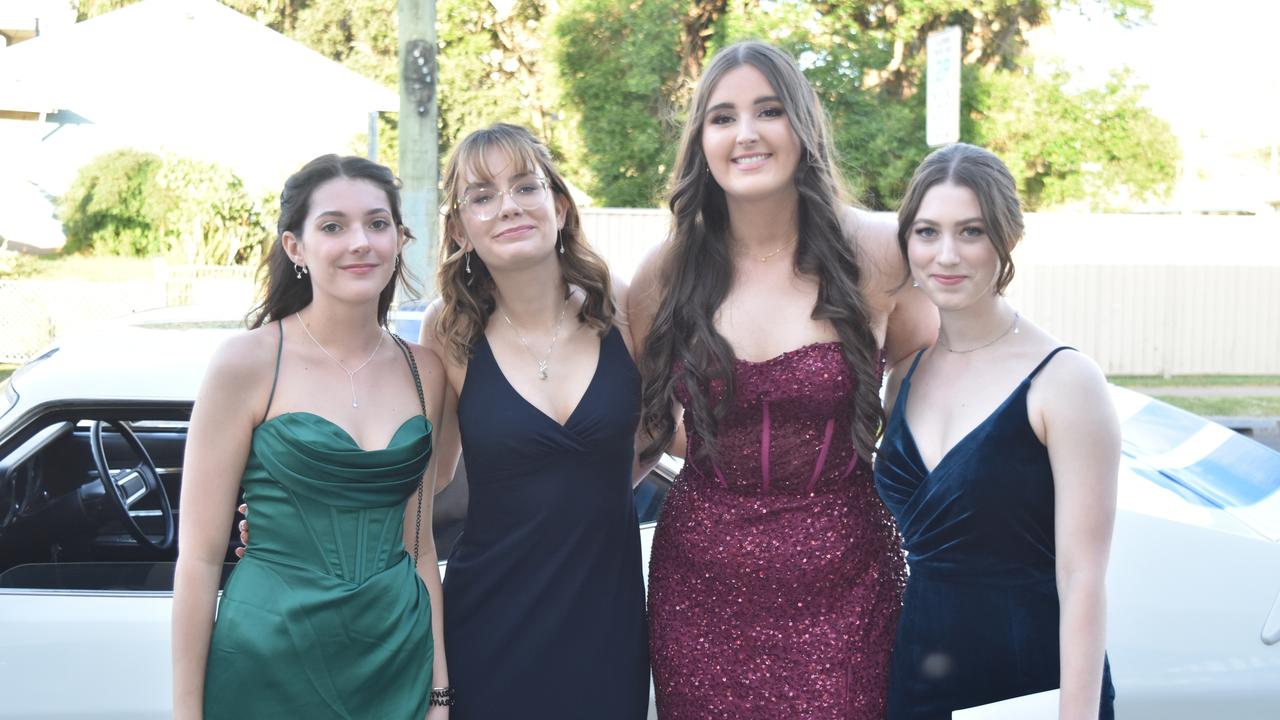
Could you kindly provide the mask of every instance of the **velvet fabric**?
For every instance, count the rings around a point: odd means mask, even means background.
[[[949,720],[953,711],[1059,687],[1059,606],[1055,573],[1054,482],[1047,449],[1033,433],[1025,399],[1035,377],[1063,347],[1051,352],[984,421],[952,447],[931,471],[923,462],[905,415],[913,375],[924,352],[917,355],[903,381],[879,450],[875,472],[878,492],[897,521],[907,553],[909,572],[892,664],[887,717],[891,720]],[[1114,690],[1105,664],[1099,718],[1112,719]]]

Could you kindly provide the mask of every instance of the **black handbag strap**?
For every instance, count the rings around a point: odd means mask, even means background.
[[[403,353],[409,365],[420,403],[420,407],[424,418],[427,418],[427,411],[424,393],[418,367],[411,351],[405,341],[394,333],[390,334]],[[423,502],[423,480],[421,475],[418,480],[417,493],[417,511],[415,529],[413,555],[415,566],[418,564]]]

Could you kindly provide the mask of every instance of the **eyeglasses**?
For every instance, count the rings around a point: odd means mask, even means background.
[[[501,210],[503,194],[510,198],[514,204],[524,210],[532,210],[543,204],[546,199],[548,187],[545,179],[540,177],[520,180],[504,191],[484,187],[471,189],[466,192],[459,203],[459,207],[464,207],[476,220],[487,221],[497,216]]]

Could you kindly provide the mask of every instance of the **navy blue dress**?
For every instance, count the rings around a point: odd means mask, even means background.
[[[616,327],[603,337],[596,372],[578,405],[563,426],[527,402],[506,380],[483,336],[474,349],[459,400],[458,415],[469,485],[469,504],[465,527],[451,554],[444,581],[445,639],[450,683],[457,691],[452,720],[568,719],[642,720],[648,711],[649,671],[641,549],[631,483],[635,431],[639,415],[639,375]]]
[[[952,711],[1059,688],[1059,607],[1055,573],[1054,486],[1048,451],[1032,431],[1025,403],[1032,381],[1061,347],[1051,352],[983,422],[956,444],[930,473],[922,460],[904,415],[912,377],[924,351],[917,356],[903,381],[879,450],[875,471],[877,490],[897,521],[908,555],[909,575],[891,668],[887,717],[891,720],[950,720]],[[1105,664],[1099,718],[1112,719],[1114,690]]]

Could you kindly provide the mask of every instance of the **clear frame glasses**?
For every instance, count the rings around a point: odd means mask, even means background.
[[[547,181],[543,178],[536,175],[517,181],[504,191],[489,187],[479,187],[468,190],[459,202],[459,207],[464,209],[474,218],[481,221],[491,220],[498,215],[503,204],[502,195],[510,197],[513,203],[523,210],[533,210],[545,202],[548,190]]]

